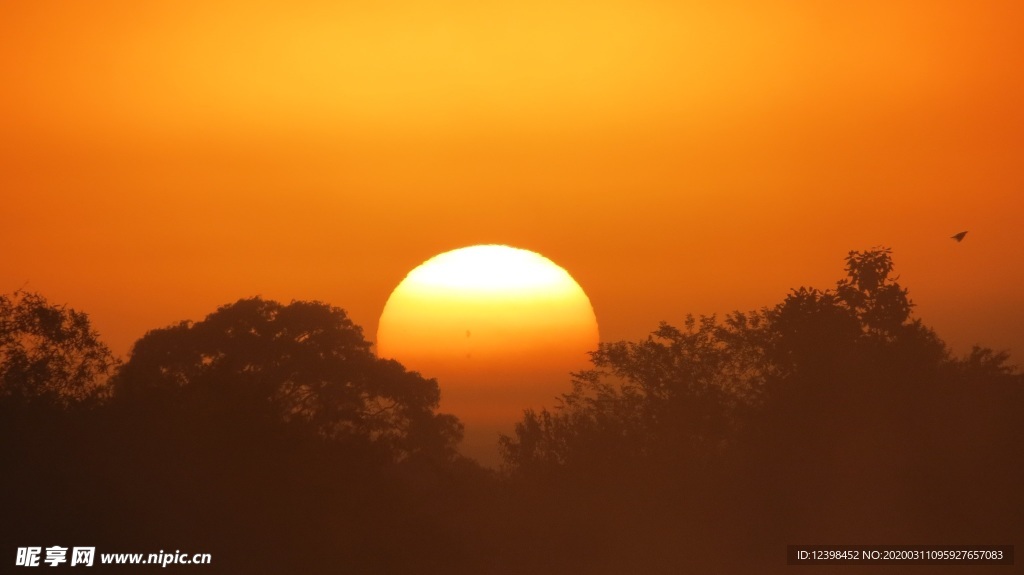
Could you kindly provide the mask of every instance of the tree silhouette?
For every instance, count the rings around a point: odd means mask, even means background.
[[[395,460],[421,455],[445,458],[454,456],[454,447],[461,435],[461,426],[453,416],[434,413],[439,401],[438,383],[406,370],[395,361],[379,359],[373,354],[359,327],[353,324],[343,310],[317,302],[297,301],[287,305],[252,297],[220,308],[200,322],[186,322],[149,332],[134,345],[131,355],[114,380],[115,397],[119,402],[178,403],[209,410],[218,405],[222,416],[244,410],[249,416],[287,422],[336,441],[373,446]]]
[[[978,347],[963,359],[953,357],[935,333],[914,316],[908,292],[898,282],[888,247],[847,254],[845,276],[830,289],[797,288],[777,305],[753,312],[687,319],[682,329],[664,323],[647,340],[601,344],[592,357],[595,369],[574,375],[574,388],[554,411],[527,412],[512,436],[500,440],[511,483],[529,492],[548,492],[544,505],[567,507],[579,515],[616,517],[618,539],[602,540],[603,565],[620,564],[643,572],[674,572],[683,564],[702,571],[708,566],[689,562],[694,557],[736,557],[723,541],[745,540],[750,546],[739,571],[761,568],[785,545],[797,541],[857,542],[880,539],[927,542],[969,539],[981,532],[998,538],[1022,532],[1018,516],[1024,501],[1012,486],[1024,481],[1024,466],[1008,454],[1024,437],[1024,425],[1012,414],[1024,407],[1024,381],[1007,363],[1008,355]],[[639,561],[684,540],[689,556]],[[609,527],[595,521],[576,525],[589,540],[599,540]],[[540,523],[557,526],[557,519],[546,515]]]
[[[555,413],[528,413],[513,437],[502,437],[501,446],[508,465],[521,472],[533,465],[567,464],[590,457],[605,459],[668,457],[692,459],[700,454],[712,455],[731,440],[754,408],[776,403],[799,410],[807,400],[828,405],[865,391],[862,383],[902,385],[913,372],[917,381],[923,373],[935,373],[949,357],[943,343],[917,320],[910,320],[913,305],[904,289],[891,277],[894,267],[888,247],[861,252],[851,251],[846,258],[846,277],[829,291],[803,287],[792,291],[780,305],[748,313],[734,312],[720,322],[715,317],[687,318],[683,330],[664,323],[645,341],[602,343],[592,357],[595,369],[575,375],[573,390]]]
[[[27,449],[9,442],[17,473],[0,480],[31,499],[45,499],[52,507],[39,514],[37,503],[17,507],[21,529],[53,538],[54,525],[70,524],[68,509],[85,509],[102,520],[62,532],[67,539],[87,537],[108,547],[145,549],[158,543],[214,553],[219,572],[276,573],[292,570],[303,572],[407,572],[422,563],[462,553],[449,539],[467,529],[433,510],[438,506],[457,509],[467,505],[460,489],[449,487],[473,480],[478,471],[454,452],[461,428],[455,417],[435,413],[439,394],[436,382],[407,371],[398,363],[378,359],[343,310],[318,302],[281,303],[251,297],[220,308],[202,320],[151,331],[135,343],[129,358],[114,378],[111,399],[99,409],[71,417],[58,415],[56,428]],[[43,486],[56,484],[71,475],[77,488],[47,496]],[[24,437],[40,427],[35,421],[26,421],[16,429]],[[57,466],[46,462],[55,455],[62,459]]]
[[[20,290],[8,295],[0,294],[0,395],[22,399],[50,401],[63,405],[104,398],[108,390],[107,379],[119,363],[92,328],[87,315],[66,307],[51,304],[41,295]]]

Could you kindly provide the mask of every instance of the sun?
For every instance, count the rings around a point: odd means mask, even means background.
[[[441,411],[457,415],[466,427],[463,452],[483,460],[497,458],[497,433],[510,433],[525,408],[553,407],[556,397],[570,389],[570,372],[585,369],[589,364],[588,352],[597,348],[598,324],[588,296],[567,271],[538,253],[502,245],[476,245],[439,254],[412,270],[391,294],[381,315],[377,333],[377,355],[398,360],[408,368],[438,379],[442,394]]]

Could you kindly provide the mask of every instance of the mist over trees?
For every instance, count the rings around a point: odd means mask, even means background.
[[[96,545],[99,552],[152,552],[177,549],[214,554],[208,572],[513,573],[578,573],[784,572],[787,543],[1015,543],[1024,535],[1024,465],[1022,461],[1024,382],[1006,354],[979,347],[959,358],[917,317],[907,289],[899,284],[888,248],[849,253],[844,277],[828,290],[801,286],[775,306],[718,317],[689,317],[681,327],[662,323],[646,340],[602,343],[592,355],[593,369],[572,375],[573,389],[553,411],[525,412],[513,435],[499,441],[505,464],[498,472],[480,467],[455,452],[462,428],[453,416],[437,413],[439,384],[374,355],[360,329],[338,308],[316,302],[281,303],[254,298],[223,306],[204,319],[153,330],[140,339],[123,365],[113,358],[82,314],[24,292],[0,297],[0,450],[7,471],[0,478],[7,516],[2,536],[8,558],[19,545]]]

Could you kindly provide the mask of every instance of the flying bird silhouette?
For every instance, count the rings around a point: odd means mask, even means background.
[[[958,242],[961,242],[964,238],[968,232],[967,231],[962,231],[950,237]]]

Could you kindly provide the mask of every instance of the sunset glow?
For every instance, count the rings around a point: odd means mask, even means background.
[[[598,326],[588,298],[570,274],[540,254],[500,245],[479,245],[442,253],[413,269],[393,291],[381,315],[377,335],[378,356],[399,360],[404,366],[438,379],[442,395],[441,410],[457,415],[467,426],[467,449],[476,456],[493,461],[496,451],[494,440],[498,431],[509,433],[524,408],[553,407],[556,396],[568,391],[569,373],[587,368],[590,351],[597,348]]]
[[[336,303],[371,330],[390,291],[411,267],[450,247],[495,242],[530,246],[573,270],[602,314],[602,334],[610,340],[639,337],[660,320],[767,305],[796,284],[825,280],[840,254],[877,245],[892,245],[905,279],[914,282],[918,310],[961,352],[982,340],[997,347],[1024,348],[1021,269],[1004,263],[1005,254],[1024,251],[1024,232],[1019,225],[1024,78],[1018,71],[1024,48],[1024,4],[1009,1],[970,5],[959,2],[786,3],[733,0],[712,5],[653,2],[424,3],[252,2],[17,2],[0,7],[0,185],[8,218],[0,235],[8,249],[0,275],[5,292],[26,285],[92,313],[99,329],[120,354],[151,327],[202,314],[237,297],[313,298]],[[947,239],[962,228],[973,232],[961,246]]]

